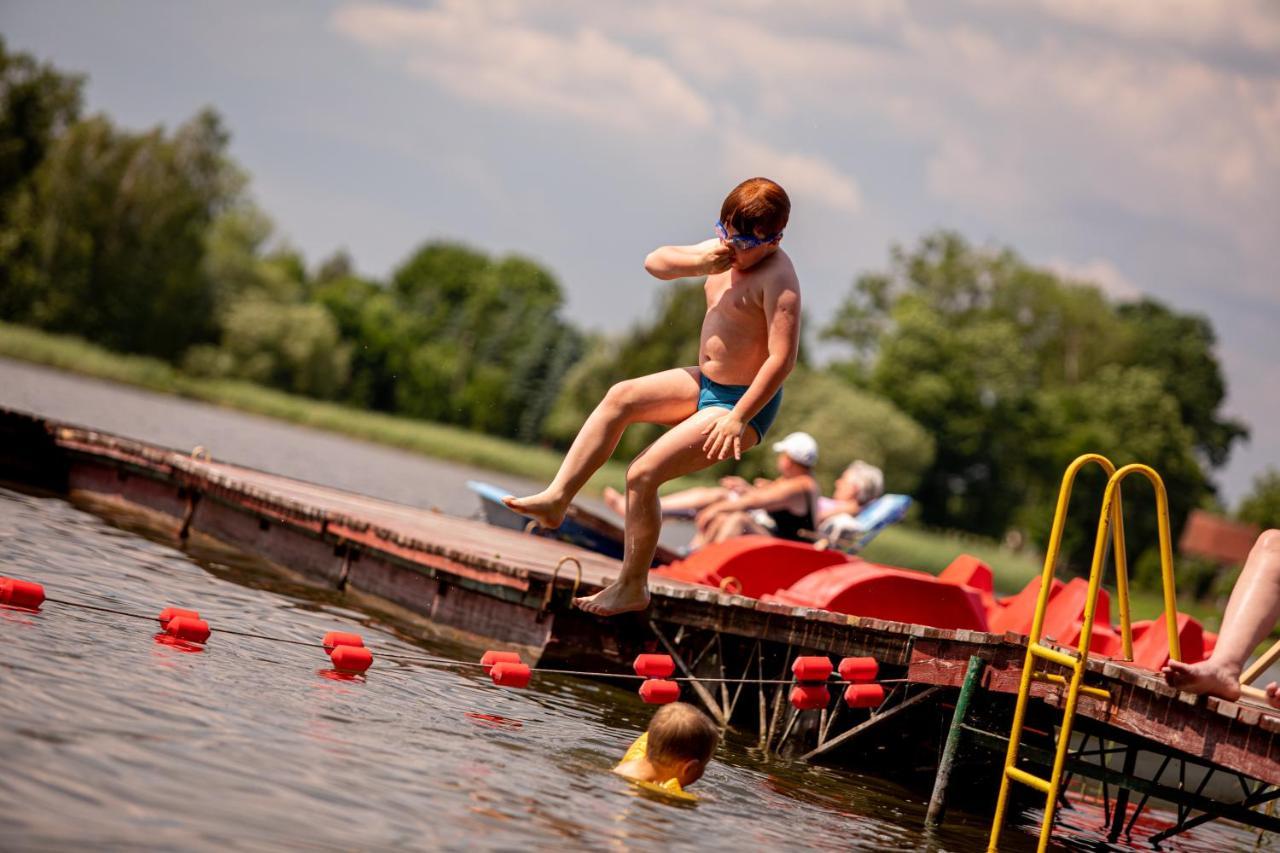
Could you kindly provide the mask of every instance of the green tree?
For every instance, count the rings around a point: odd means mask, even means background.
[[[1118,462],[1138,460],[1153,465],[1169,482],[1175,534],[1187,511],[1211,492],[1200,460],[1220,465],[1244,428],[1221,417],[1222,383],[1210,326],[1203,318],[1181,315],[1151,300],[1115,306],[1093,285],[1067,281],[1028,265],[1010,250],[975,249],[956,233],[942,232],[926,236],[914,249],[893,248],[889,271],[862,275],[823,332],[824,338],[848,345],[851,357],[833,369],[848,380],[886,397],[925,427],[937,442],[937,455],[919,490],[925,522],[998,536],[1014,525],[1043,533],[1062,470],[1078,452],[1095,451],[1110,455]],[[1073,562],[1088,558],[1081,545],[1070,552]]]
[[[1149,368],[1107,365],[1088,381],[1043,391],[1036,398],[1039,425],[1029,440],[1030,468],[1049,475],[1030,482],[1014,521],[1042,542],[1046,541],[1056,500],[1059,480],[1066,463],[1085,452],[1102,452],[1118,466],[1140,461],[1153,467],[1164,481],[1175,539],[1189,512],[1207,490],[1207,482],[1196,453],[1192,431],[1180,421],[1178,399],[1168,392],[1162,374]],[[1075,521],[1064,534],[1064,554],[1076,569],[1086,568],[1092,556],[1094,526],[1097,522],[1105,476],[1092,466],[1073,493],[1070,516]],[[1154,553],[1157,542],[1156,507],[1152,490],[1142,477],[1132,477],[1124,486],[1125,530],[1137,564],[1145,550]],[[1158,575],[1151,571],[1137,579],[1155,587],[1160,583]],[[1158,560],[1145,560],[1149,570],[1158,570]]]
[[[190,345],[217,338],[217,290],[203,268],[206,232],[219,213],[239,196],[244,179],[225,156],[228,137],[216,113],[205,110],[167,136],[160,128],[140,135],[119,130],[102,116],[75,124],[55,144],[13,204],[12,227],[21,234],[16,257],[9,257],[34,294],[20,320],[54,330],[81,335],[111,348],[175,359]]]
[[[1251,492],[1244,497],[1237,514],[1239,519],[1265,528],[1280,528],[1280,470],[1269,468],[1254,479]]]
[[[1219,413],[1227,392],[1219,361],[1212,355],[1217,339],[1208,318],[1198,315],[1182,315],[1151,299],[1142,300],[1117,306],[1117,313],[1127,328],[1123,357],[1131,363],[1146,366],[1161,373],[1165,387],[1178,401],[1181,421],[1193,432],[1196,447],[1214,468],[1226,463],[1233,443],[1248,436],[1248,429],[1240,422],[1225,418]]]
[[[78,119],[82,102],[83,76],[64,74],[48,64],[41,64],[29,54],[10,52],[0,36],[0,211],[6,206],[17,189],[34,173],[59,135]]]
[[[417,249],[392,275],[391,286],[375,307],[365,309],[351,339],[357,344],[357,384],[365,367],[394,381],[369,383],[375,405],[389,397],[395,410],[527,440],[538,437],[565,375],[584,350],[581,335],[560,316],[564,297],[556,279],[537,263],[514,255],[495,260],[476,250],[451,242],[430,242]],[[319,298],[333,301],[344,284],[321,285]],[[350,323],[346,309],[336,311],[342,324]],[[373,323],[370,310],[379,316]]]
[[[203,348],[195,348],[188,358],[188,367],[198,371],[214,364],[228,375],[272,386],[294,393],[321,398],[335,398],[342,389],[348,377],[351,345],[340,340],[337,323],[321,304],[286,304],[258,298],[248,298],[234,304],[226,317],[221,348],[213,354]]]
[[[35,235],[23,226],[14,205],[59,135],[79,117],[84,78],[59,72],[50,65],[38,63],[30,54],[10,52],[0,36],[0,319],[27,320],[38,294],[39,277],[29,260]]]
[[[313,299],[327,309],[337,324],[341,337],[352,344],[350,378],[345,398],[356,405],[386,411],[396,410],[396,373],[404,369],[403,358],[413,338],[411,318],[398,309],[396,300],[377,283],[352,275],[328,280],[321,279],[313,288]]]

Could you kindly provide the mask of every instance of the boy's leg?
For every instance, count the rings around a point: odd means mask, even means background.
[[[662,484],[677,477],[705,469],[714,463],[702,449],[705,439],[702,431],[708,422],[725,414],[723,409],[713,407],[697,412],[664,434],[637,457],[628,469],[625,554],[620,575],[614,583],[595,595],[575,600],[575,604],[585,611],[602,616],[643,609],[648,605],[647,575],[656,549],[661,526],[661,510],[657,492]],[[743,437],[743,451],[757,443],[755,430],[748,428]]]
[[[502,500],[509,508],[535,519],[546,528],[559,527],[570,503],[590,477],[613,454],[626,426],[639,422],[665,424],[679,423],[696,411],[699,392],[700,374],[696,368],[678,368],[621,382],[612,386],[581,428],[551,484],[540,493],[522,498],[507,497]]]
[[[1213,652],[1208,660],[1192,664],[1170,661],[1163,671],[1168,682],[1173,687],[1193,693],[1207,693],[1230,699],[1239,697],[1239,677],[1245,662],[1256,646],[1270,631],[1280,617],[1280,530],[1266,530],[1259,536],[1233,589],[1223,619],[1222,628]],[[1279,708],[1276,698],[1270,701]]]

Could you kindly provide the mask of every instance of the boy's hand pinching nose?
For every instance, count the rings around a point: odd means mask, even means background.
[[[702,448],[708,459],[724,460],[731,451],[735,460],[741,460],[741,439],[745,429],[743,422],[730,412],[709,422],[701,432],[707,437]]]
[[[732,264],[734,256],[733,250],[723,242],[719,242],[706,252],[703,259],[704,274],[708,275],[723,272],[729,269]]]

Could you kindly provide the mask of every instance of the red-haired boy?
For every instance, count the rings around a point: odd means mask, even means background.
[[[694,245],[661,247],[646,257],[645,270],[662,281],[705,275],[706,312],[702,326],[698,366],[678,368],[614,384],[583,425],[550,486],[534,496],[504,499],[506,505],[550,528],[559,527],[569,504],[591,475],[612,455],[626,427],[636,422],[669,425],[670,429],[636,457],[627,470],[625,551],[621,573],[615,582],[597,594],[574,601],[582,610],[602,616],[645,609],[649,600],[647,578],[662,523],[657,489],[665,482],[705,468],[731,455],[735,458],[762,441],[781,404],[783,383],[795,365],[800,335],[800,291],[794,267],[779,245],[790,213],[790,201],[781,186],[766,178],[752,178],[735,187],[724,201],[716,228],[718,237]]]

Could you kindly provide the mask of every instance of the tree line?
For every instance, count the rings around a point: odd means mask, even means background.
[[[207,108],[173,130],[125,130],[103,115],[83,115],[83,79],[9,50],[0,39],[0,319],[87,338],[117,351],[157,356],[199,376],[240,378],[311,397],[446,423],[527,442],[566,447],[589,410],[614,380],[695,362],[703,309],[700,281],[664,288],[653,315],[615,337],[587,333],[564,316],[564,292],[552,272],[520,255],[494,257],[459,243],[431,239],[414,250],[383,281],[360,275],[342,251],[314,265],[274,237],[272,222],[250,198],[246,174],[228,155],[229,135],[218,114]],[[892,252],[886,270],[861,274],[819,336],[842,355],[820,367],[803,353],[776,430],[806,429],[821,442],[820,477],[829,485],[845,463],[859,457],[884,467],[890,488],[916,495],[924,523],[998,537],[1014,531],[1043,543],[1063,467],[1079,453],[1097,450],[1119,463],[1147,461],[1166,478],[1176,532],[1191,509],[1216,501],[1210,477],[1247,430],[1221,413],[1225,387],[1210,322],[1149,299],[1111,300],[1096,287],[1033,267],[1011,250],[974,246],[957,234],[940,231]],[[1125,495],[1133,541],[1155,544],[1148,490],[1136,484]],[[1097,484],[1089,474],[1077,490],[1072,512],[1096,516]],[[1275,474],[1245,506],[1256,514],[1275,511]],[[769,454],[750,454],[736,468],[747,477],[769,472]],[[1088,562],[1083,525],[1067,543],[1072,565]],[[633,454],[656,433],[641,428],[628,433],[618,453]],[[1155,577],[1151,547],[1139,556],[1140,577]]]

